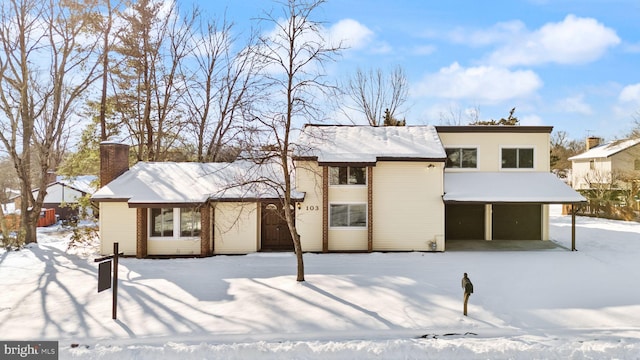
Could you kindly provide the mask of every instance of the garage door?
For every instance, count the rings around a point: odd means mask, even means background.
[[[539,204],[493,204],[492,222],[493,240],[541,240],[542,216],[541,217],[542,206]]]
[[[445,207],[445,239],[458,240],[484,240],[485,205],[467,205],[447,204]]]

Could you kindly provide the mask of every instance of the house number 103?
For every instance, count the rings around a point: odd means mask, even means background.
[[[306,210],[309,211],[317,211],[319,210],[319,206],[317,205],[308,205],[310,206],[306,206]]]

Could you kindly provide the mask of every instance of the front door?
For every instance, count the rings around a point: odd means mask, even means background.
[[[272,203],[263,203],[262,206],[261,231],[261,251],[293,251],[293,241],[282,210],[282,205],[278,202]]]

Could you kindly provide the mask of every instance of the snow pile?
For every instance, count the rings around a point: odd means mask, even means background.
[[[640,354],[640,290],[634,283],[640,273],[637,263],[640,252],[640,226],[636,223],[578,217],[577,222],[577,252],[570,252],[571,217],[560,216],[555,206],[549,233],[559,247],[551,250],[482,252],[334,254],[305,254],[306,283],[295,282],[295,256],[284,253],[265,253],[242,256],[218,256],[209,258],[161,260],[126,258],[120,259],[118,320],[111,320],[111,289],[97,294],[97,266],[90,251],[67,251],[69,233],[40,232],[40,243],[17,252],[0,252],[0,331],[2,340],[59,340],[60,359],[283,359],[368,359],[372,358],[437,359],[560,359],[639,358]],[[462,316],[462,290],[459,283],[463,272],[468,272],[476,290],[469,301],[469,317]]]

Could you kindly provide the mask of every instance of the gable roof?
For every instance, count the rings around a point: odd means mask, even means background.
[[[91,198],[95,201],[127,201],[131,207],[170,204],[176,206],[185,206],[201,204],[209,200],[224,201],[236,201],[279,198],[282,194],[277,185],[282,177],[280,168],[275,164],[267,164],[257,165],[248,161],[237,161],[232,163],[158,162],[138,162],[127,171],[97,191]],[[293,193],[292,198],[301,198],[303,194]]]
[[[294,146],[293,159],[315,158],[320,163],[374,163],[380,160],[411,160],[434,161],[446,161],[446,154],[439,137],[434,126],[409,126],[387,127],[328,125],[306,125]]]
[[[583,160],[599,158],[607,158],[632,147],[640,144],[640,137],[635,139],[629,139],[617,140],[606,143],[592,148],[585,152],[572,157],[568,158],[568,160]]]
[[[70,188],[74,189],[78,191],[86,194],[90,194],[96,191],[96,186],[92,185],[98,178],[94,175],[83,175],[79,176],[72,177],[60,176],[56,176],[56,182],[48,185],[50,186],[57,183]]]
[[[586,202],[585,198],[553,174],[545,172],[445,172],[444,179],[444,191],[443,200],[447,203],[544,203],[549,204],[556,203],[560,204]]]

